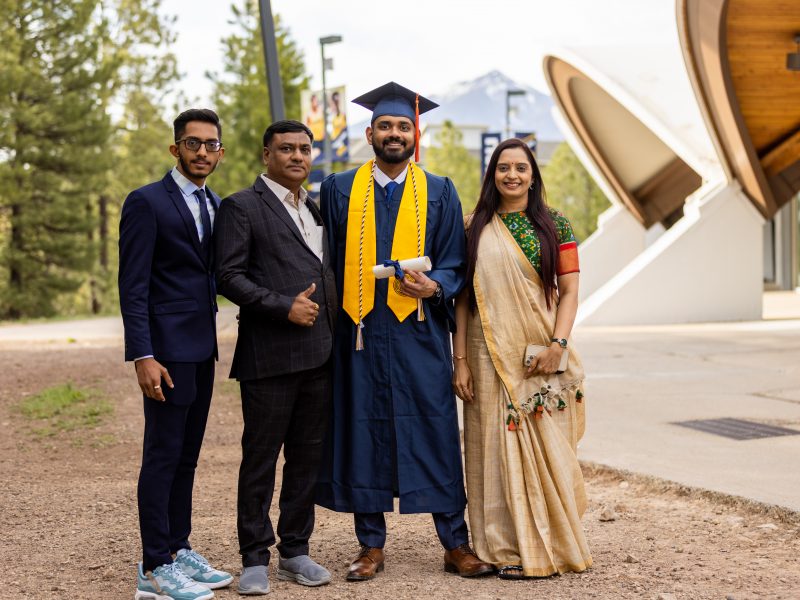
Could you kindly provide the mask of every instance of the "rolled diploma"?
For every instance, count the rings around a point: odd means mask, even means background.
[[[428,256],[413,258],[398,261],[402,268],[407,269],[425,272],[431,270],[432,264]],[[374,266],[372,269],[373,273],[377,279],[388,278],[395,275],[395,270],[392,266],[386,267],[381,264]]]

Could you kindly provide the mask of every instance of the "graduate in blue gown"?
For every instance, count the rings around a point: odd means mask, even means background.
[[[348,574],[349,581],[369,579],[382,569],[386,527],[383,513],[392,511],[397,496],[401,513],[432,513],[438,537],[445,549],[445,569],[468,577],[492,572],[492,567],[476,558],[469,546],[464,510],[466,504],[455,398],[451,387],[452,365],[450,334],[454,326],[453,300],[465,282],[465,240],[461,203],[450,179],[427,173],[410,161],[419,140],[418,115],[438,105],[392,82],[353,101],[374,111],[366,135],[377,157],[357,169],[329,176],[322,184],[320,201],[342,306],[335,329],[333,409],[318,490],[318,504],[339,512],[354,512],[356,535],[362,547]],[[397,277],[375,280],[372,265],[425,256],[433,263],[429,272],[397,270]]]

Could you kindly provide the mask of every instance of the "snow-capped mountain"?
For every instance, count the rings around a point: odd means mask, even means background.
[[[440,104],[440,108],[427,114],[424,121],[430,124],[439,124],[448,119],[457,125],[486,125],[490,131],[501,131],[505,130],[506,114],[506,90],[522,90],[527,93],[523,96],[513,96],[510,100],[511,112],[510,123],[512,131],[534,131],[540,141],[561,141],[565,138],[556,125],[551,115],[554,100],[530,86],[519,84],[496,69],[471,81],[458,82],[441,93],[432,95],[431,99]]]
[[[473,80],[460,82],[437,94],[428,96],[441,106],[437,109],[425,114],[423,118],[423,125],[440,125],[444,120],[449,120],[458,126],[483,126],[488,131],[504,132],[505,128],[506,90],[525,90],[526,96],[513,96],[510,101],[511,109],[510,123],[512,131],[527,132],[535,132],[539,141],[563,142],[564,137],[556,125],[551,115],[553,100],[547,95],[529,86],[519,84],[499,71],[493,70]],[[369,121],[362,121],[349,125],[351,140],[360,140]]]

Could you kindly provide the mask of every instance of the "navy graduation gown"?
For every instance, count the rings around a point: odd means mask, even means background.
[[[416,310],[401,323],[386,305],[389,279],[377,280],[373,310],[364,317],[364,350],[356,352],[356,327],[344,309],[338,313],[333,352],[334,372],[332,412],[318,489],[318,505],[341,512],[392,512],[394,496],[399,497],[400,513],[463,511],[466,503],[455,397],[451,387],[452,367],[450,332],[454,326],[453,299],[465,283],[465,238],[460,200],[451,180],[426,173],[428,190],[425,254],[431,258],[433,269],[427,275],[441,284],[444,298],[438,304],[430,299],[423,300],[426,321],[417,321]],[[321,209],[329,237],[329,247],[340,299],[342,291],[349,196],[356,170],[329,176],[321,186]],[[394,199],[390,205],[381,186],[375,188],[377,262],[389,259],[403,185],[411,185],[410,178],[394,192]]]

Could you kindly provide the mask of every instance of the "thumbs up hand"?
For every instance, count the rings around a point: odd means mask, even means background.
[[[316,288],[316,284],[312,283],[307,289],[299,293],[295,298],[289,313],[288,317],[291,322],[299,325],[309,327],[313,326],[319,311],[319,305],[310,299]]]

